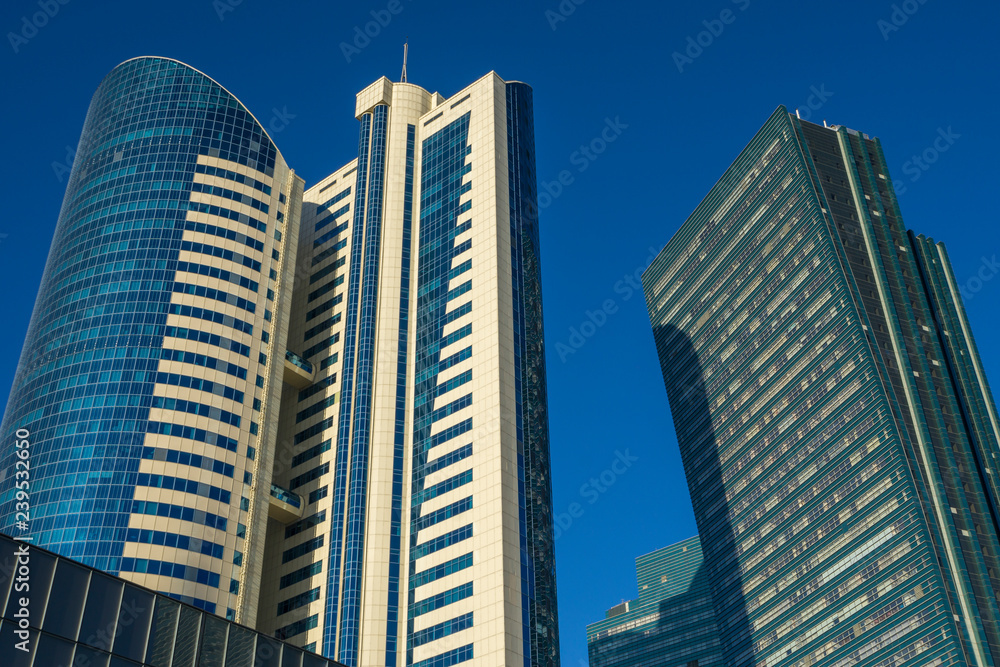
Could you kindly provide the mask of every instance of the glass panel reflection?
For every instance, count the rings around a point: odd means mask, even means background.
[[[29,629],[28,644],[29,652],[21,651],[15,647],[16,643],[21,642],[21,638],[13,632],[17,629],[17,624],[10,621],[4,620],[0,626],[0,665],[7,667],[30,667],[32,657],[37,646],[39,632]]]
[[[281,659],[281,643],[275,640],[261,635],[257,639],[257,645],[255,653],[255,659],[254,667],[280,667]]]
[[[181,607],[176,642],[174,650],[174,659],[172,667],[193,667],[199,640],[201,624],[203,614],[197,610],[189,607]]]
[[[229,629],[229,636],[226,654],[226,667],[253,667],[252,661],[254,653],[256,633],[250,629],[235,625],[231,625]]]
[[[53,587],[57,597],[45,610],[43,630],[75,641],[77,639],[90,572],[82,566],[67,560],[60,560],[55,572]],[[40,602],[32,590],[32,600],[36,605]]]
[[[79,641],[88,645],[104,650],[110,650],[115,631],[117,616],[123,585],[121,581],[95,572],[92,577],[79,634]]]
[[[53,555],[34,549],[29,549],[30,585],[30,596],[29,600],[34,601],[34,607],[29,602],[29,624],[35,628],[39,627],[50,587],[55,567],[56,559]],[[25,588],[26,582],[18,582],[16,573],[13,588],[9,596],[4,618],[14,618],[13,614],[18,611],[21,598],[26,597],[27,590],[19,590]]]
[[[172,655],[180,608],[178,603],[159,596],[156,600],[154,615],[151,628],[146,660],[151,667],[169,667]]]
[[[79,645],[77,645],[76,651],[74,657],[73,667],[108,667],[109,654]]]
[[[55,667],[69,666],[73,658],[73,653],[74,643],[70,641],[44,633],[38,636],[38,646],[35,653],[34,664]]]
[[[205,615],[204,628],[198,667],[224,667],[223,661],[228,623],[220,618]]]
[[[301,667],[303,652],[297,648],[287,644],[283,646],[283,652],[282,667]]]
[[[153,594],[130,585],[126,585],[122,597],[122,601],[118,621],[119,632],[115,640],[113,653],[137,661],[143,661],[145,652],[149,626],[154,604]]]

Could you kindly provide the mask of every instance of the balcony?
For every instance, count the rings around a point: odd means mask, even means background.
[[[302,517],[303,511],[301,497],[291,491],[277,485],[271,483],[270,493],[269,516],[278,520],[284,523],[289,523]]]
[[[284,368],[283,381],[301,390],[314,382],[315,374],[314,367],[310,362],[289,350],[286,350]]]

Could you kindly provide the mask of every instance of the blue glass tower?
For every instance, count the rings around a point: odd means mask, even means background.
[[[723,665],[718,632],[700,541],[696,536],[636,558],[636,567],[639,597],[609,609],[604,620],[589,625],[587,630],[589,667],[639,667],[647,665],[683,665],[687,667],[710,667]]]
[[[143,57],[120,64],[101,83],[90,105],[18,370],[0,431],[3,442],[12,442],[15,432],[29,433],[31,514],[27,529],[40,546],[243,622],[253,622],[270,494],[270,444],[277,432],[266,418],[277,406],[285,362],[284,330],[274,323],[287,317],[288,301],[280,289],[293,267],[302,183],[288,168],[263,128],[236,98],[204,74],[170,59]],[[16,535],[13,474],[0,481],[0,530]]]

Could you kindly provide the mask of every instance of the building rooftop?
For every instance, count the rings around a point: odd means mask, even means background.
[[[169,667],[194,664],[233,667],[344,667],[337,663],[140,586],[0,533],[0,603],[5,611],[0,626],[0,664],[10,667],[52,667],[59,665],[98,667]]]

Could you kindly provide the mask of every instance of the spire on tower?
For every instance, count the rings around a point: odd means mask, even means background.
[[[404,54],[402,71],[401,78],[402,83],[407,83],[407,76],[406,69],[408,50],[408,37],[404,43]]]

